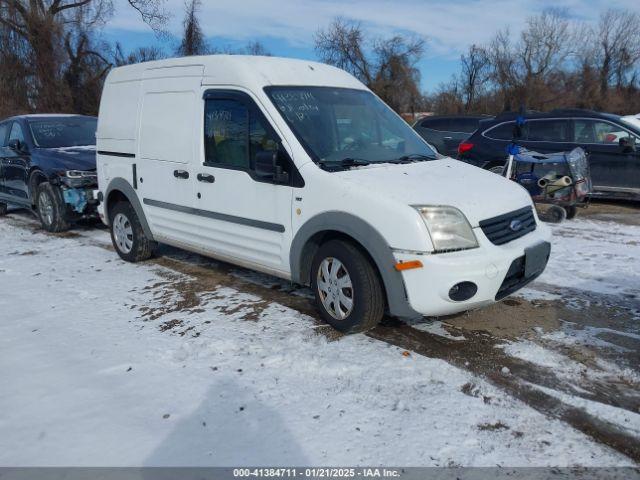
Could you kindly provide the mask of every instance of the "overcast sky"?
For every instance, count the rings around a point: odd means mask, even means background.
[[[201,25],[210,42],[219,47],[240,48],[250,41],[259,40],[275,55],[314,59],[313,34],[320,28],[324,28],[338,15],[361,22],[367,33],[372,37],[401,33],[423,37],[428,42],[424,58],[420,65],[424,88],[431,89],[457,72],[459,55],[472,43],[481,44],[489,40],[497,30],[509,26],[513,32],[520,32],[528,16],[539,13],[547,7],[562,7],[574,19],[594,22],[602,11],[609,7],[624,8],[640,12],[640,0],[412,0],[203,0],[200,15]],[[171,41],[158,39],[142,21],[134,10],[127,6],[125,0],[116,0],[116,13],[105,29],[105,35],[112,40],[119,40],[126,49],[158,43],[168,52],[174,48]],[[184,0],[166,0],[167,10],[172,14],[169,31],[179,37],[184,9]]]

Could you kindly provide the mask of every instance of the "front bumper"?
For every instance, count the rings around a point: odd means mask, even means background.
[[[91,186],[87,187],[71,188],[61,184],[60,189],[62,198],[66,206],[66,215],[69,220],[89,219],[97,217],[97,202],[94,200]]]
[[[409,303],[413,310],[424,316],[435,316],[448,315],[485,306],[513,293],[537,277],[544,269],[548,258],[536,259],[541,268],[525,273],[525,257],[528,249],[550,241],[551,235],[550,228],[538,222],[536,230],[518,239],[499,246],[492,244],[478,227],[474,229],[480,248],[450,253],[417,255],[413,253],[393,252],[397,262],[421,260],[423,268],[404,270],[402,274]],[[449,296],[450,289],[461,282],[473,282],[477,287],[477,292],[466,301],[454,301]],[[544,252],[544,246],[536,250]]]

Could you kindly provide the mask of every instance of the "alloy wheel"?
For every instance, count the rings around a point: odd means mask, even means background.
[[[44,220],[45,224],[49,226],[53,224],[54,214],[54,208],[52,200],[46,192],[41,192],[38,198],[38,204],[40,216]]]
[[[129,220],[123,213],[118,213],[113,220],[113,231],[115,242],[118,248],[122,253],[126,254],[130,253],[133,247],[133,230]]]
[[[317,286],[319,295],[323,305],[326,310],[331,316],[337,320],[343,320],[348,317],[353,309],[354,301],[354,291],[352,282],[349,273],[343,263],[337,259],[332,257],[328,257],[323,260],[318,268],[317,277]]]

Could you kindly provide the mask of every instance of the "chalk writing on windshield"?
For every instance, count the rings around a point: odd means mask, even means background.
[[[273,97],[276,102],[279,109],[289,118],[295,116],[300,122],[320,113],[320,108],[317,100],[311,91],[296,90],[290,91],[274,92]]]

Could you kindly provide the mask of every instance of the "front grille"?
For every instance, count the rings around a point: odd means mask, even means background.
[[[514,211],[486,220],[480,221],[479,225],[487,238],[495,245],[502,245],[521,237],[535,230],[536,226],[535,217],[533,213],[532,207],[524,207],[524,208]],[[513,228],[515,222],[519,222],[519,228]]]

